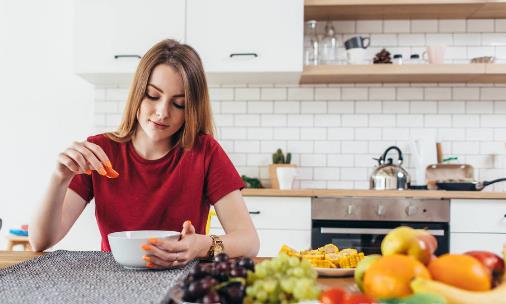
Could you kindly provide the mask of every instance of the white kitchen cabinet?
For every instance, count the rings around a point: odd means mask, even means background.
[[[186,35],[187,43],[195,48],[201,57],[210,83],[238,83],[242,82],[285,83],[297,83],[303,68],[303,0],[212,0],[187,0]]]
[[[284,243],[298,250],[309,249],[311,245],[311,197],[262,197],[246,196],[244,199],[260,239],[260,250],[258,256],[275,256]],[[211,233],[218,234],[224,234],[223,229],[217,217],[213,217],[211,221]]]
[[[506,244],[506,234],[476,233],[450,233],[450,253],[463,253],[467,251],[476,250],[483,250],[490,251],[502,256],[503,248],[503,244]]]
[[[452,199],[450,205],[450,251],[457,253],[472,250],[488,250],[499,253],[502,252],[502,247],[506,242],[506,200],[488,200],[466,199]]]
[[[94,83],[101,84],[129,84],[140,58],[149,48],[162,39],[169,38],[184,42],[185,32],[185,0],[76,0],[75,5],[75,22],[74,31],[75,35],[74,48],[76,73]]]

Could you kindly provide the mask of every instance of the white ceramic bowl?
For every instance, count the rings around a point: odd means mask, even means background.
[[[109,233],[108,238],[109,242],[114,259],[120,264],[126,268],[133,269],[146,269],[146,261],[142,258],[147,252],[141,248],[142,244],[148,244],[148,238],[171,238],[178,239],[180,235],[180,232],[174,231],[150,230],[140,230],[138,231],[128,231]]]

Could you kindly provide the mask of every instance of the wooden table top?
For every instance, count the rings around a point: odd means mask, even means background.
[[[16,251],[0,251],[0,269],[8,267],[34,258],[40,256],[44,254],[44,252]],[[323,288],[332,287],[340,287],[350,291],[356,292],[358,290],[356,286],[352,277],[348,277],[344,278],[318,278],[318,283],[322,285]],[[255,258],[255,261],[258,262],[266,258]]]

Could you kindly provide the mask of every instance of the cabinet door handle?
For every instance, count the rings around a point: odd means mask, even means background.
[[[257,58],[258,56],[258,54],[256,53],[232,53],[228,56],[231,58],[236,57],[247,56],[251,56]]]
[[[256,215],[260,214],[260,211],[249,211],[249,214],[253,214]]]
[[[136,58],[141,59],[141,57],[142,56],[133,54],[131,55],[114,55],[115,60],[116,59],[123,58]]]

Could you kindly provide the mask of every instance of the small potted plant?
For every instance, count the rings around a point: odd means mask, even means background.
[[[272,154],[272,158],[273,164],[269,165],[269,174],[271,181],[271,187],[274,189],[280,189],[280,187],[277,174],[277,168],[282,167],[296,167],[296,165],[292,164],[291,163],[291,153],[287,153],[286,156],[283,153],[282,149],[277,149],[277,151],[276,152]]]

